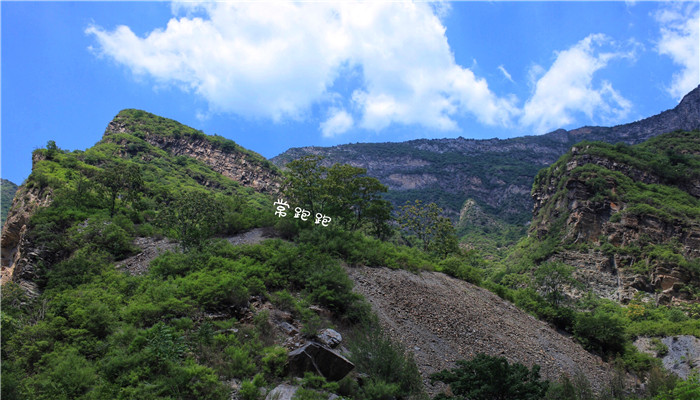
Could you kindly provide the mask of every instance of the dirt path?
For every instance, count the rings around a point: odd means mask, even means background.
[[[555,381],[564,373],[573,376],[579,369],[588,379],[594,388],[599,389],[606,385],[612,373],[610,366],[586,351],[571,339],[486,290],[440,273],[428,272],[417,275],[407,271],[378,268],[361,267],[346,269],[355,283],[355,291],[363,295],[369,301],[384,327],[393,338],[412,351],[430,394],[435,394],[436,388],[429,386],[427,378],[430,374],[454,366],[455,360],[471,358],[480,352],[495,356],[504,356],[511,362],[519,362],[529,367],[536,363],[541,366],[541,376]]]

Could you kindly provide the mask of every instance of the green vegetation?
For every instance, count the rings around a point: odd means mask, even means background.
[[[0,204],[0,227],[3,226],[6,219],[14,197],[18,189],[18,186],[10,181],[5,179],[0,179],[0,189],[1,193]]]
[[[226,144],[224,138],[212,138],[146,113],[128,110],[119,114],[117,121],[135,132],[112,133],[88,151],[66,152],[53,143],[35,152],[38,160],[27,184],[28,189],[52,198],[51,205],[36,212],[30,220],[30,240],[40,252],[34,279],[42,292],[37,298],[27,298],[22,289],[11,283],[2,288],[2,398],[63,399],[229,399],[231,389],[223,382],[234,378],[241,382],[239,395],[246,400],[260,399],[260,389],[286,380],[287,351],[274,342],[268,313],[250,308],[251,295],[275,303],[303,323],[302,333],[312,337],[319,328],[340,324],[358,332],[380,334],[368,304],[352,291],[352,284],[340,263],[375,263],[416,270],[427,268],[435,259],[417,249],[391,244],[361,232],[381,234],[387,228],[391,210],[378,195],[384,189],[361,171],[340,165],[324,171],[325,188],[334,194],[323,211],[338,217],[330,227],[300,224],[290,231],[293,242],[273,238],[256,245],[233,245],[219,237],[255,227],[270,226],[283,221],[274,216],[273,200],[212,171],[209,167],[193,159],[169,154],[143,140],[144,135],[188,135],[198,140],[211,140]],[[352,378],[338,383],[314,384],[316,377],[309,377],[300,397],[319,397],[318,390],[361,399],[404,398],[421,394],[422,388],[414,361],[390,340],[371,341],[359,333],[348,341],[360,371],[369,375],[370,383],[360,388]],[[132,276],[114,268],[114,263],[138,252],[132,242],[136,236],[167,237],[180,241],[181,250],[162,254],[153,260],[146,275]],[[332,318],[320,317],[310,308],[313,304],[332,312]],[[382,369],[385,365],[402,365],[398,371]],[[246,313],[253,313],[252,322],[241,322]]]
[[[423,250],[433,252],[443,257],[458,251],[458,243],[454,227],[448,218],[441,216],[443,211],[434,203],[423,205],[420,200],[416,200],[413,204],[408,203],[401,207],[397,219],[400,227],[416,237],[422,246]]]
[[[303,324],[301,334],[311,338],[320,328],[340,325],[352,333],[346,342],[363,384],[351,377],[332,383],[312,374],[304,377],[297,399],[321,399],[332,393],[355,399],[400,399],[425,397],[413,358],[380,330],[368,304],[355,293],[342,265],[385,266],[413,271],[438,270],[489,289],[523,309],[573,334],[584,347],[639,373],[647,371],[658,399],[697,393],[697,378],[679,383],[657,374],[658,360],[635,352],[630,344],[633,337],[700,333],[700,309],[690,305],[686,310],[636,301],[626,307],[590,296],[575,302],[563,295],[565,286],[572,284],[570,267],[545,261],[564,245],[554,233],[539,241],[532,236],[521,241],[509,259],[484,259],[477,250],[458,250],[454,228],[435,203],[410,203],[400,211],[396,224],[384,195],[386,188],[360,168],[344,165],[322,166],[318,157],[308,157],[289,164],[283,192],[292,205],[333,218],[329,227],[274,215],[273,199],[242,186],[190,157],[174,155],[149,143],[145,138],[182,138],[213,143],[226,152],[244,152],[255,165],[268,168],[267,161],[232,142],[138,110],[125,110],[114,120],[118,128],[89,150],[68,152],[51,143],[35,152],[37,161],[26,187],[40,196],[51,196],[51,205],[36,212],[29,221],[29,239],[38,252],[34,278],[42,294],[28,299],[22,289],[11,282],[2,288],[2,397],[10,399],[123,399],[230,398],[229,380],[241,381],[238,395],[245,400],[261,400],[261,391],[286,379],[287,350],[274,341],[268,312],[254,309],[250,300],[269,301]],[[547,388],[537,370],[483,356],[435,377],[451,385],[454,397],[478,398],[503,389],[510,398],[540,398]],[[144,275],[134,276],[114,268],[114,264],[139,252],[133,243],[136,237],[169,238],[180,241],[180,249],[158,255]],[[645,243],[627,251],[647,252],[649,262],[661,260],[683,263],[692,271],[700,269],[695,261],[679,258],[675,243]],[[611,179],[625,180],[590,168],[578,171],[603,198],[636,195],[634,191],[612,190]],[[254,245],[232,245],[223,237],[252,228],[273,226],[285,239],[269,239]],[[667,203],[644,203],[675,218],[695,218],[692,201],[676,193]],[[564,393],[585,393],[585,384],[576,380],[549,385]],[[694,165],[692,159],[664,153],[672,165]],[[670,173],[664,179],[684,180],[683,174]],[[315,313],[315,305],[329,311],[330,317]],[[670,193],[657,188],[659,199]]]
[[[365,228],[369,232],[381,237],[386,237],[390,230],[388,223],[391,217],[391,204],[380,196],[388,189],[376,179],[366,176],[366,170],[348,165],[335,164],[328,169],[320,164],[322,157],[316,156],[306,156],[287,164],[286,179],[283,194],[289,198],[293,205],[310,212],[310,220],[318,213],[329,216],[346,230],[357,230]]]
[[[436,396],[436,400],[445,399],[496,400],[534,400],[542,398],[548,389],[549,382],[540,380],[539,365],[534,365],[531,370],[519,363],[510,364],[505,358],[488,356],[480,353],[468,361],[462,360],[457,362],[457,367],[450,370],[444,370],[431,376],[432,383],[438,381],[450,385],[452,395],[441,394]]]

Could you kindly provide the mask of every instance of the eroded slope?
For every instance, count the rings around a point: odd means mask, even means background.
[[[424,272],[419,275],[403,270],[363,267],[346,269],[355,283],[355,291],[366,297],[379,317],[382,325],[393,338],[412,351],[429,392],[436,392],[428,383],[428,376],[443,369],[453,367],[456,360],[468,359],[481,352],[494,356],[504,356],[511,362],[519,362],[529,366],[537,364],[542,367],[541,373],[546,379],[557,380],[563,373],[572,376],[579,370],[588,378],[594,388],[599,389],[608,383],[612,374],[611,368],[598,357],[587,352],[570,338],[559,333],[547,325],[486,290],[463,281],[435,272]]]

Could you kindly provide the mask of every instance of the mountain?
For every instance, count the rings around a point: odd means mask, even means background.
[[[172,120],[154,115],[141,110],[128,109],[120,112],[108,125],[101,141],[88,150],[68,152],[57,148],[38,149],[32,154],[33,165],[31,175],[18,191],[2,231],[2,282],[12,278],[31,293],[38,293],[37,277],[39,265],[53,264],[70,254],[61,241],[37,246],[46,237],[58,235],[72,223],[70,218],[79,218],[81,214],[67,216],[61,225],[49,229],[31,222],[33,215],[52,204],[57,191],[70,194],[70,201],[74,206],[82,208],[99,205],[105,187],[97,182],[107,166],[124,160],[139,168],[143,179],[143,195],[157,202],[169,202],[179,193],[189,190],[207,190],[223,194],[245,196],[251,215],[258,215],[262,204],[268,202],[264,193],[274,192],[279,188],[281,176],[277,168],[261,156],[219,136],[210,136]],[[116,201],[127,203],[120,193]],[[153,223],[152,216],[139,217]],[[140,207],[135,203],[130,207]]]
[[[614,370],[605,360],[615,356],[634,373],[647,373],[654,362],[631,349],[633,320],[620,304],[604,304],[595,312],[551,307],[533,288],[506,287],[505,271],[496,271],[475,252],[454,252],[447,257],[371,236],[335,221],[327,226],[282,215],[274,203],[279,188],[291,184],[272,163],[232,142],[143,111],[130,109],[121,111],[108,125],[101,140],[86,151],[65,151],[52,143],[32,153],[32,173],[18,190],[2,233],[2,398],[191,398],[260,400],[262,391],[298,390],[302,398],[423,398],[442,389],[425,385],[429,373],[454,366],[454,361],[485,352],[495,364],[484,372],[502,376],[504,362],[514,363],[512,373],[532,368],[531,380],[538,380],[539,367],[547,379],[574,379],[578,388],[607,394],[635,386],[635,377]],[[697,332],[700,326],[681,309],[650,309],[657,319],[657,335]],[[465,202],[464,215],[488,225],[495,221],[474,202]],[[566,334],[524,312],[540,316],[541,312],[566,322]],[[674,165],[692,165],[692,157],[659,150]],[[339,202],[352,209],[362,198],[339,191]],[[671,177],[685,189],[687,171],[675,169]],[[611,323],[604,332],[596,328],[602,319]],[[312,176],[302,187],[317,185]],[[636,152],[630,157],[646,160]]]
[[[362,143],[325,147],[293,148],[271,159],[276,165],[282,167],[289,161],[310,154],[326,156],[326,164],[345,163],[368,169],[366,174],[377,178],[390,188],[386,197],[396,205],[417,199],[437,202],[453,220],[458,220],[466,201],[470,199],[497,222],[483,226],[499,229],[498,224],[515,224],[522,227],[531,218],[532,202],[530,191],[534,178],[539,170],[552,164],[573,145],[583,140],[593,140],[617,143],[636,144],[662,133],[678,130],[694,130],[700,128],[700,86],[686,95],[675,108],[636,122],[612,127],[584,127],[568,131],[562,129],[539,136],[528,136],[502,140],[497,139],[479,140],[459,138],[453,139],[421,139],[398,143]]]
[[[0,227],[4,225],[9,210],[16,191],[17,191],[18,187],[17,185],[10,181],[5,179],[1,179],[0,184],[1,191],[0,206]]]
[[[574,295],[580,297],[589,289],[601,296],[626,303],[641,294],[661,304],[696,300],[700,294],[700,130],[688,132],[679,131],[656,136],[638,145],[610,144],[599,142],[580,142],[550,167],[541,171],[535,179],[532,191],[534,203],[533,219],[528,238],[516,252],[536,264],[548,261],[560,261],[575,267],[574,275],[584,284],[583,292],[574,290]]]

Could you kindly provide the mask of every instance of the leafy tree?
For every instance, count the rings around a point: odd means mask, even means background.
[[[562,290],[565,285],[571,285],[577,282],[572,276],[574,268],[560,262],[547,262],[538,267],[534,273],[534,281],[540,291],[550,304],[557,306],[564,300],[565,296]]]
[[[539,366],[535,364],[531,370],[519,363],[511,364],[503,357],[494,357],[483,354],[479,354],[470,361],[462,360],[457,361],[457,367],[450,370],[444,370],[436,374],[432,374],[430,378],[433,383],[439,381],[450,385],[452,395],[440,394],[435,399],[501,400],[534,400],[542,398],[548,389],[549,381],[540,381]]]
[[[283,193],[290,201],[291,205],[301,207],[314,213],[321,213],[331,217],[347,229],[357,230],[368,224],[375,234],[386,235],[388,228],[387,222],[391,217],[391,204],[382,198],[381,194],[387,192],[387,187],[374,178],[366,176],[366,170],[346,164],[335,164],[329,168],[320,164],[323,158],[319,156],[309,155],[287,164],[286,182],[283,188]]]
[[[47,159],[51,160],[55,157],[56,153],[58,153],[60,150],[54,140],[49,140],[47,143],[46,147],[47,151]]]
[[[324,195],[323,194],[322,179],[326,168],[319,164],[323,157],[312,155],[308,155],[287,164],[287,170],[285,174],[285,183],[282,189],[283,194],[292,202],[301,207],[308,207],[309,210],[317,210],[317,212],[322,212]]]
[[[125,200],[133,202],[143,188],[143,181],[140,169],[138,165],[134,163],[127,163],[115,161],[107,165],[97,177],[98,182],[104,186],[109,197],[110,201],[110,216],[114,215],[116,200],[121,194],[125,194]]]
[[[159,223],[165,228],[169,228],[176,239],[180,240],[183,251],[194,249],[202,249],[207,240],[217,231],[225,213],[224,205],[212,194],[207,192],[192,190],[186,190],[178,195],[160,214]]]
[[[443,210],[434,203],[430,203],[425,205],[418,199],[412,204],[408,201],[404,206],[400,207],[399,215],[397,219],[401,227],[416,236],[422,244],[425,251],[431,251],[441,255],[445,256],[458,250],[458,244],[454,227],[448,218],[441,216]]]

